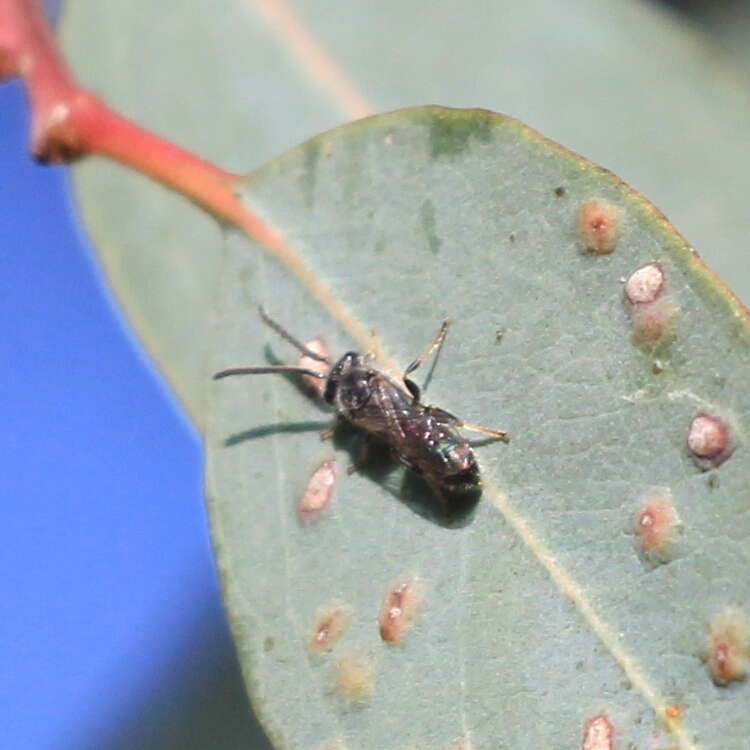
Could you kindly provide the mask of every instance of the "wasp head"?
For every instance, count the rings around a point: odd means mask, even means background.
[[[348,352],[340,358],[331,370],[327,380],[324,395],[325,401],[335,407],[342,415],[346,416],[358,410],[369,400],[371,393],[370,379],[372,374],[369,369],[363,366],[363,357],[355,352]]]

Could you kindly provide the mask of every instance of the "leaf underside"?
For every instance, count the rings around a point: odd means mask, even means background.
[[[747,424],[748,322],[743,309],[652,206],[610,173],[542,138],[513,119],[483,111],[418,108],[372,118],[314,138],[251,176],[245,185],[250,206],[280,230],[309,273],[297,277],[242,236],[229,236],[215,328],[215,368],[296,360],[296,352],[258,321],[259,303],[301,340],[324,334],[334,354],[366,346],[357,332],[372,328],[386,353],[404,367],[423,349],[445,317],[453,321],[425,397],[466,420],[511,431],[512,441],[477,448],[486,490],[477,507],[458,522],[446,521],[428,490],[389,461],[347,475],[357,449],[354,435],[322,443],[317,433],[331,416],[285,377],[268,375],[219,381],[211,389],[207,438],[207,482],[213,537],[235,637],[257,711],[278,748],[418,748],[487,750],[580,747],[586,721],[603,714],[615,729],[617,747],[739,748],[750,731],[747,684],[715,685],[703,660],[707,626],[723,610],[750,607]],[[634,340],[633,309],[623,298],[623,280],[641,265],[657,261],[664,271],[669,331],[657,347]],[[636,510],[654,492],[671,499],[681,524],[664,558],[644,556],[633,528]],[[699,412],[717,414],[730,426],[734,453],[720,465],[698,465],[686,448],[689,424]],[[421,599],[411,626],[396,645],[382,642],[377,617],[389,585],[418,580]],[[577,224],[580,206],[595,199],[616,208],[619,235],[610,255],[587,252]],[[338,470],[333,501],[313,523],[300,523],[296,508],[314,468],[333,457]],[[318,612],[341,605],[350,615],[340,638],[329,653],[313,653],[308,646]],[[359,700],[336,688],[337,665],[364,662],[371,674]],[[663,721],[666,705],[679,707],[679,719]],[[325,292],[313,298],[314,280],[322,281]]]

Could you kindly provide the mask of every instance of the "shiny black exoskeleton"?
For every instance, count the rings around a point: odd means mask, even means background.
[[[405,371],[402,382],[398,382],[383,372],[368,365],[366,357],[355,352],[348,352],[334,363],[304,346],[273,320],[260,308],[260,314],[264,321],[306,357],[325,364],[325,368],[319,371],[298,367],[277,366],[233,368],[216,373],[215,378],[238,374],[258,374],[280,372],[295,372],[325,380],[323,399],[333,407],[337,415],[360,429],[366,434],[387,444],[402,463],[425,479],[435,492],[460,493],[472,491],[480,486],[480,473],[472,448],[459,432],[460,428],[478,431],[498,439],[508,440],[507,433],[464,422],[443,409],[423,404],[418,386],[408,377],[432,351],[441,346],[447,329],[446,321],[429,347]]]
[[[412,391],[403,387],[382,372],[368,367],[361,355],[349,351],[332,367],[327,379],[324,395],[325,400],[334,407],[336,413],[368,434],[388,444],[397,458],[408,467],[425,478],[433,486],[442,487],[451,492],[461,492],[477,487],[480,480],[479,469],[472,449],[459,433],[460,420],[442,409],[422,404]]]

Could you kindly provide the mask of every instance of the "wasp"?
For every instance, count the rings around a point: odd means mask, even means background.
[[[336,361],[313,351],[295,338],[260,307],[259,311],[262,321],[307,358],[322,365],[319,369],[280,365],[236,367],[214,373],[214,379],[237,375],[280,373],[294,373],[324,380],[323,399],[334,409],[336,416],[359,428],[367,437],[376,439],[387,445],[396,458],[409,469],[422,477],[439,496],[473,492],[481,487],[480,471],[472,447],[461,433],[461,429],[482,433],[495,440],[509,441],[508,433],[464,421],[442,408],[422,403],[420,387],[409,377],[435,351],[441,348],[450,322],[444,321],[434,339],[418,357],[407,367],[400,382],[370,365],[370,356],[351,351],[346,353]]]

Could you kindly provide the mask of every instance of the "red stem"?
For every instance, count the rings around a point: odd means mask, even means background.
[[[67,162],[88,154],[103,155],[143,173],[185,196],[220,219],[236,225],[277,253],[284,249],[279,234],[248,211],[235,194],[239,177],[222,169],[159,137],[109,109],[101,99],[81,88],[71,74],[59,52],[38,0],[0,0],[0,79],[20,76],[24,82],[31,111],[31,153],[40,162]]]

